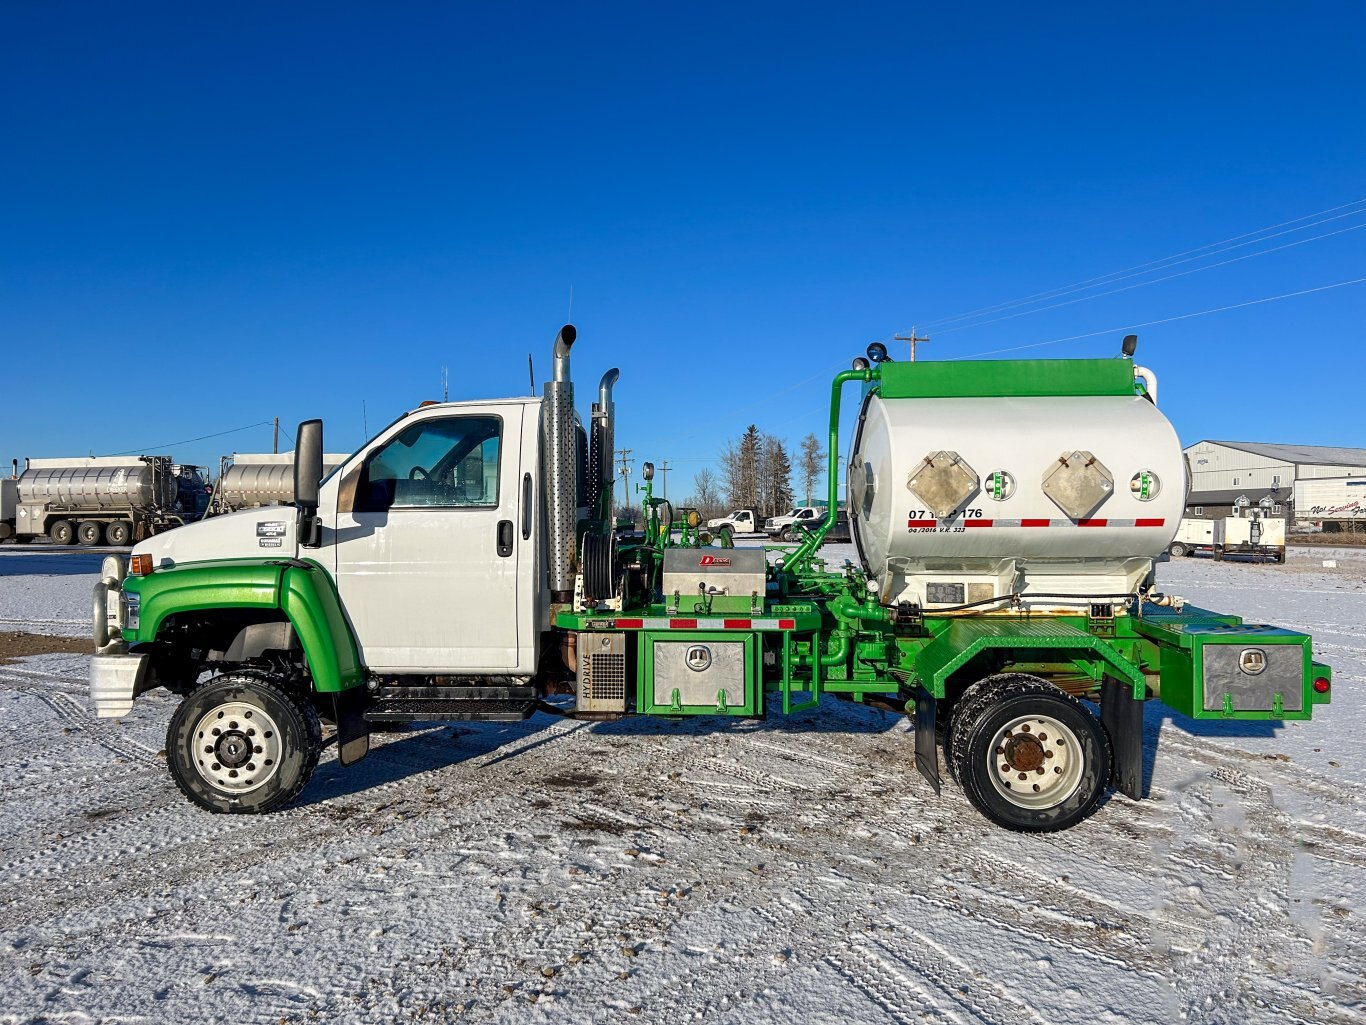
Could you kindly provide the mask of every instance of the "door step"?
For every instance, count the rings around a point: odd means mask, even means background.
[[[514,699],[395,699],[378,701],[363,714],[366,722],[400,723],[426,721],[520,721],[528,718],[538,709],[536,700]]]

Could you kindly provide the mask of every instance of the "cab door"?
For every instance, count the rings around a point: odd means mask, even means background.
[[[534,460],[534,431],[524,430],[524,409],[518,404],[477,408],[443,407],[405,418],[380,437],[356,464],[347,466],[338,489],[333,544],[338,591],[357,638],[363,663],[373,672],[490,673],[531,672],[535,645],[530,614],[534,538],[520,525],[531,522],[532,476],[521,468]],[[524,439],[530,446],[531,460],[523,460]]]

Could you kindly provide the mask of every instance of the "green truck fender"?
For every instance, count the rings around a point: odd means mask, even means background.
[[[152,643],[169,615],[232,607],[280,610],[295,628],[317,691],[332,694],[360,685],[363,675],[355,637],[344,614],[332,579],[322,566],[310,560],[270,560],[246,559],[209,561],[175,566],[144,576],[129,577],[123,584],[126,593],[137,595],[140,608],[138,628],[123,630],[124,639],[131,644]]]
[[[1009,650],[1024,658],[1058,654],[1089,659],[1102,664],[1109,674],[1130,685],[1133,698],[1141,701],[1145,695],[1145,678],[1140,670],[1103,639],[1059,619],[1023,620],[983,617],[955,619],[932,642],[915,653],[915,672],[925,689],[936,698],[944,698],[949,677],[984,650]]]

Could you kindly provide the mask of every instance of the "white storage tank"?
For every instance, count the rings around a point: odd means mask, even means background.
[[[1089,599],[1131,594],[1141,587],[1178,528],[1188,487],[1184,454],[1174,429],[1146,394],[1153,375],[1122,358],[1102,360],[882,363],[880,380],[867,392],[848,467],[849,502],[854,536],[867,573],[878,582],[883,602],[911,601],[931,610],[971,604],[985,612],[1014,608],[1003,596],[1022,594],[1024,608],[1074,612]]]

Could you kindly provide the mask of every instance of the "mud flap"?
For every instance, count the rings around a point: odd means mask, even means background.
[[[369,727],[363,715],[368,703],[365,687],[354,687],[334,694],[334,719],[337,726],[338,756],[341,765],[348,766],[357,763],[367,755],[369,750]]]
[[[1141,800],[1147,796],[1147,782],[1144,777],[1143,723],[1144,715],[1144,701],[1133,697],[1132,684],[1107,676],[1102,683],[1101,696],[1101,719],[1110,739],[1112,750],[1112,783],[1119,792],[1135,800]]]
[[[923,687],[918,686],[915,694],[914,731],[916,768],[932,787],[936,795],[940,794],[941,786],[938,764],[938,751],[936,739],[936,712],[937,700]]]

